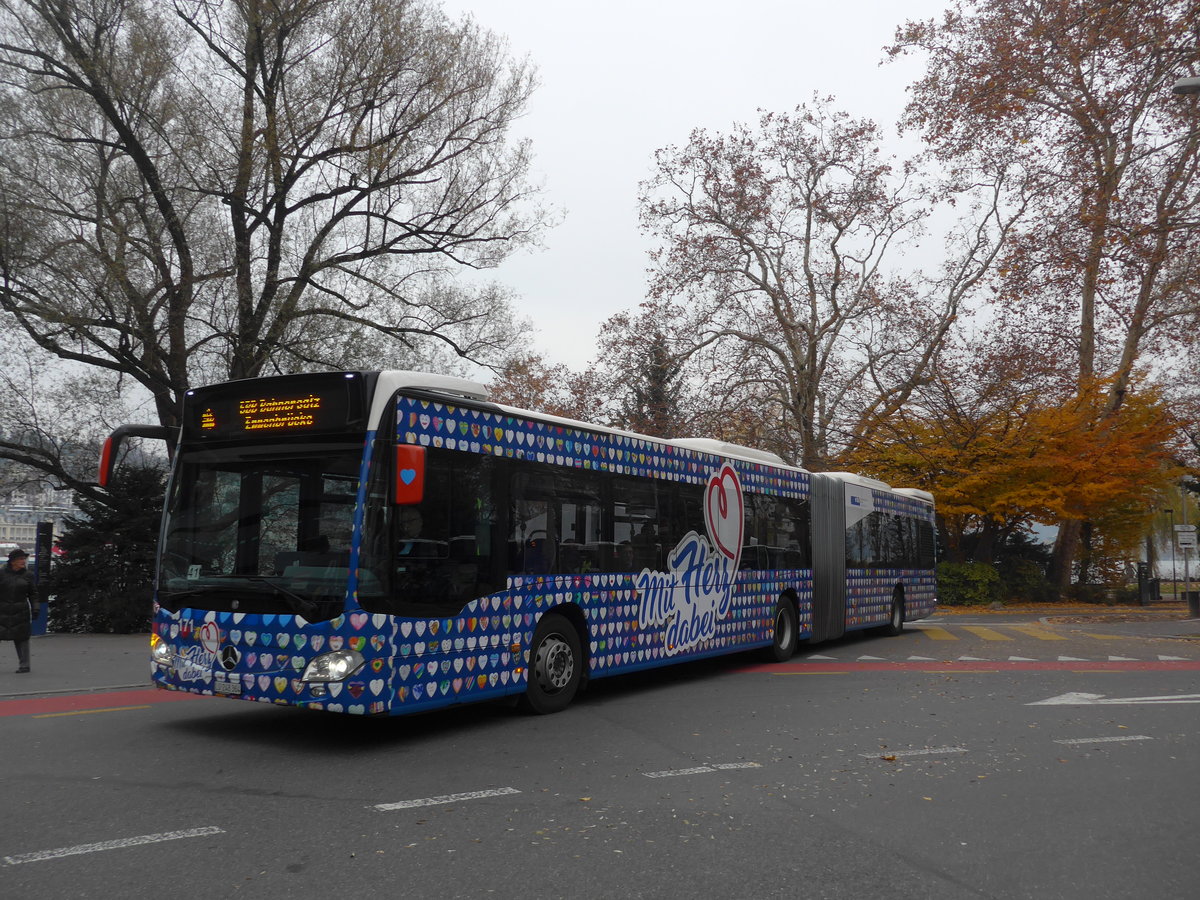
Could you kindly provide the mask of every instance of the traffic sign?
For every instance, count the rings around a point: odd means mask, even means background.
[[[1197,529],[1197,526],[1193,524],[1176,524],[1173,529],[1177,532],[1195,533]]]
[[[1177,543],[1180,548],[1189,548],[1197,546],[1197,537],[1195,532],[1178,532],[1176,535]]]

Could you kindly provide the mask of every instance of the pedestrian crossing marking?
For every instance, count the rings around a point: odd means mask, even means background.
[[[1040,640],[1055,641],[1060,641],[1067,640],[1067,638],[1053,633],[1034,625],[1021,625],[1016,624],[1007,626],[1026,635]]]
[[[962,628],[967,631],[986,640],[993,641],[1006,641],[1014,639],[990,628],[983,626],[974,626],[966,625]]]
[[[931,639],[937,641],[959,640],[944,628],[937,626],[924,626],[919,630],[924,634]]]

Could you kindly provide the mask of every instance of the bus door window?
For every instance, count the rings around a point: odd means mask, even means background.
[[[174,500],[172,505],[183,508],[183,513],[171,519],[167,536],[168,558],[172,571],[190,578],[206,575],[228,574],[232,573],[239,515],[238,500],[240,479],[234,473],[212,469],[198,471],[190,468],[181,479],[177,493],[188,499],[184,501]]]
[[[514,571],[527,574],[549,573],[554,571],[556,555],[556,541],[557,529],[552,505],[549,500],[525,497],[518,494],[519,488],[515,485],[513,506],[512,527],[509,538],[510,558]],[[523,480],[523,476],[518,476],[517,482]]]
[[[614,490],[613,513],[613,538],[615,554],[609,571],[639,572],[644,569],[659,570],[663,569],[663,543],[658,527],[659,515],[655,485],[646,479],[617,479]]]
[[[603,541],[601,487],[599,479],[593,472],[567,470],[558,472],[555,479],[555,520],[558,524],[556,538],[558,557],[556,571],[574,574],[600,571],[603,557],[611,557],[611,545]]]
[[[761,553],[764,557],[761,568],[769,569],[796,569],[809,567],[808,507],[806,501],[776,496],[755,495],[754,499],[759,515]]]
[[[667,484],[659,499],[659,509],[663,525],[658,534],[664,558],[676,547],[686,534],[693,531],[700,535],[706,535],[706,529],[703,507],[702,492],[694,486],[675,482]]]

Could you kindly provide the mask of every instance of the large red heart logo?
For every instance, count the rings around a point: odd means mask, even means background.
[[[216,653],[220,646],[221,640],[221,635],[219,627],[214,622],[207,622],[197,630],[197,637],[205,650],[210,653]]]
[[[733,467],[726,463],[709,481],[705,498],[704,514],[708,535],[718,551],[737,565],[742,551],[744,534],[744,504],[740,481]]]

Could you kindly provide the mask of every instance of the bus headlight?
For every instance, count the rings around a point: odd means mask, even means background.
[[[340,681],[356,673],[365,663],[363,656],[355,650],[340,650],[323,654],[312,659],[308,664],[302,677],[303,682],[335,682]]]
[[[166,641],[158,635],[154,633],[151,637],[151,650],[152,662],[159,665],[168,666],[172,663],[173,653],[171,648]]]

